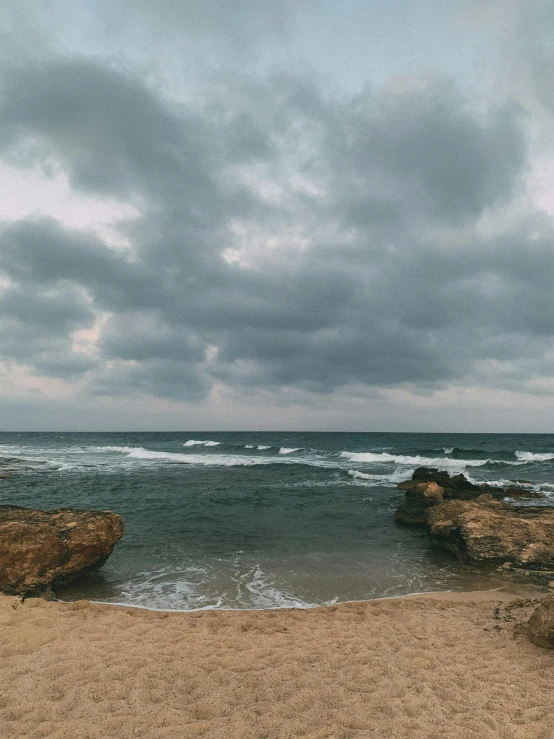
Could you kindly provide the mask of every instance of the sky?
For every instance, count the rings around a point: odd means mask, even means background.
[[[4,0],[0,14],[0,430],[268,430],[554,432],[554,3],[536,0],[186,0]]]

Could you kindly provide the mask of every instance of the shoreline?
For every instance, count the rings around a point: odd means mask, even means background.
[[[544,597],[549,593],[532,584],[507,582],[497,588],[473,590],[424,591],[366,599],[341,601],[332,603],[301,606],[279,606],[264,608],[222,608],[209,606],[193,609],[181,609],[163,608],[119,602],[99,601],[87,598],[71,600],[64,600],[63,598],[43,599],[39,595],[37,599],[66,604],[85,602],[95,606],[108,606],[118,608],[135,609],[154,613],[183,614],[206,613],[210,612],[221,613],[246,613],[308,611],[351,604],[363,604],[384,601],[392,601],[418,597],[442,600],[451,597],[456,601],[458,596],[463,600],[465,596],[478,597],[480,593],[484,595],[505,591],[511,598],[524,597]],[[0,593],[0,597],[19,597],[17,596],[4,596]],[[25,597],[25,601],[30,599]]]

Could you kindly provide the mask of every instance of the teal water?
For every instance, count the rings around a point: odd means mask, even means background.
[[[0,458],[14,457],[12,478],[0,480],[0,502],[40,508],[65,507],[111,509],[124,516],[126,534],[101,572],[87,583],[58,592],[59,596],[173,609],[224,608],[263,608],[306,606],[435,590],[468,588],[468,578],[452,555],[431,548],[425,533],[395,525],[392,514],[402,495],[395,483],[410,477],[416,466],[427,465],[465,474],[472,480],[507,485],[513,479],[527,479],[554,505],[554,435],[346,433],[181,432],[169,433],[0,433]]]

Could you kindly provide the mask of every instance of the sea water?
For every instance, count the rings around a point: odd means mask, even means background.
[[[114,510],[125,519],[125,535],[102,570],[84,583],[58,591],[58,596],[170,609],[257,608],[300,607],[407,594],[411,592],[468,588],[468,576],[453,555],[431,547],[424,531],[394,524],[393,512],[403,496],[396,483],[409,478],[416,467],[426,465],[466,475],[470,480],[508,486],[514,479],[527,480],[545,496],[544,503],[554,504],[554,435],[369,433],[176,432],[168,433],[0,433],[0,461],[13,475],[0,481],[0,502],[38,508],[67,507]]]

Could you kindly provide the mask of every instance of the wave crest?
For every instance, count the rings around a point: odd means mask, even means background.
[[[377,474],[365,473],[355,469],[348,470],[348,475],[354,479],[357,480],[373,481],[375,485],[380,485],[388,483],[393,485],[406,479],[412,474],[414,470],[401,468],[389,474]]]
[[[190,439],[183,444],[183,447],[203,446],[208,447],[212,447],[220,445],[221,443],[216,441],[208,440],[198,440]]]
[[[549,461],[554,460],[554,453],[535,453],[523,451],[516,451],[515,455],[517,459],[524,462],[545,461]]]
[[[357,452],[342,451],[340,456],[356,463],[372,463],[376,464],[391,463],[409,466],[433,466],[451,470],[459,470],[468,467],[480,467],[489,464],[504,464],[517,465],[524,464],[524,461],[512,462],[506,462],[502,460],[486,459],[468,459],[434,458],[422,456],[396,455],[387,453]]]

